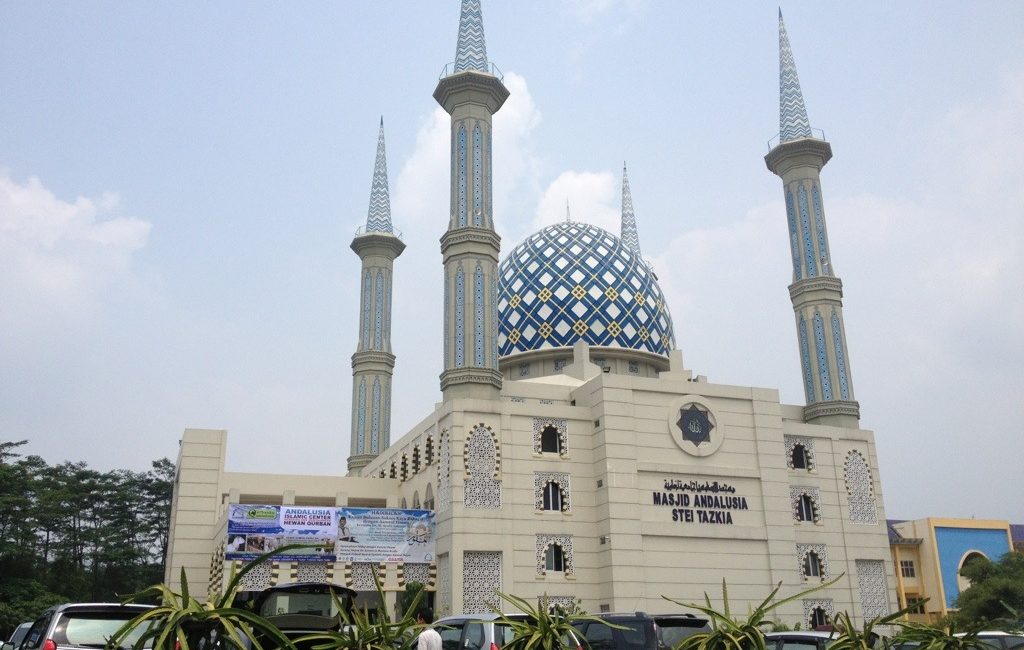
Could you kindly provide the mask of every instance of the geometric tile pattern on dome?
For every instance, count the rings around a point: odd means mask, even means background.
[[[852,450],[848,454],[844,463],[844,481],[846,487],[850,522],[874,525],[878,523],[876,503],[873,493],[873,483],[870,469],[863,455],[858,450]]]
[[[779,72],[780,94],[780,141],[784,142],[805,137],[812,137],[811,130],[790,44],[780,8],[779,13]]]
[[[539,511],[543,510],[544,498],[544,491],[549,482],[557,485],[561,498],[561,512],[568,512],[571,510],[570,495],[570,481],[569,474],[565,472],[534,472],[534,481],[535,509]]]
[[[820,577],[823,581],[830,576],[827,549],[826,544],[804,544],[798,543],[796,546],[796,551],[798,571],[803,575],[805,580],[809,577],[804,573],[805,565],[805,560],[808,554],[812,552],[817,556],[820,564],[820,576],[810,576],[813,577]]]
[[[500,453],[496,436],[490,427],[481,424],[473,428],[465,444],[464,457],[466,475],[464,483],[464,507],[469,508],[497,509],[501,508],[501,484],[496,478],[500,471]]]
[[[381,232],[392,233],[391,212],[387,172],[383,119],[381,117],[377,148],[366,227],[366,232]]]
[[[785,452],[789,469],[795,469],[793,465],[793,453],[796,445],[802,445],[806,454],[807,465],[806,469],[810,471],[815,468],[814,457],[814,439],[807,437],[785,435],[784,440]]]
[[[819,608],[823,610],[827,616],[829,621],[833,621],[835,614],[834,604],[832,599],[806,599],[802,601],[803,606],[804,622],[810,621],[811,614],[813,610]]]
[[[474,70],[484,72],[488,72],[486,49],[480,0],[462,0],[459,29],[454,69],[456,73],[468,70]]]
[[[536,536],[535,549],[537,574],[542,575],[546,574],[546,553],[549,547],[553,545],[557,545],[561,548],[563,555],[563,573],[567,576],[574,575],[573,547],[573,539],[571,535],[555,535],[541,534]]]
[[[880,560],[867,560],[857,559],[855,562],[863,616],[865,620],[889,614],[887,582],[884,567],[884,562]]]
[[[502,556],[501,552],[481,552],[465,551],[463,558],[463,613],[478,614],[491,612],[493,607],[499,606],[500,598],[496,592],[501,589],[501,572]]]
[[[647,264],[617,237],[596,226],[572,222],[563,222],[543,228],[518,245],[499,266],[499,352],[501,356],[547,348],[571,347],[580,339],[591,345],[639,350],[667,356],[674,347],[673,321],[657,280]]]

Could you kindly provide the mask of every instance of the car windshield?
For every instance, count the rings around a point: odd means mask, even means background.
[[[335,597],[328,591],[320,593],[279,592],[271,595],[262,603],[259,614],[263,616],[273,616],[295,614],[315,615],[325,617],[333,617],[338,615],[338,609]]]
[[[656,619],[656,622],[661,646],[668,648],[673,648],[684,639],[696,633],[704,631],[708,628],[705,621],[701,619],[691,618],[671,618],[667,617]]]
[[[59,646],[71,646],[95,648],[102,648],[106,646],[109,639],[127,622],[140,613],[136,610],[124,610],[120,611],[100,611],[96,612],[84,611],[79,612],[71,611],[64,612],[54,629],[52,639]],[[122,641],[121,647],[133,647],[145,632],[145,626],[134,629],[129,636]],[[151,642],[147,642],[146,648],[152,647]]]

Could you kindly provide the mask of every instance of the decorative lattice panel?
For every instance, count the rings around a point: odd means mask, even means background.
[[[844,477],[847,493],[849,516],[850,522],[874,525],[878,523],[877,518],[877,510],[873,490],[873,484],[870,469],[864,457],[859,451],[853,450],[848,453],[844,465]]]
[[[451,463],[450,436],[447,430],[441,431],[439,446],[438,479],[437,504],[437,511],[442,512],[449,511],[451,504]]]
[[[429,589],[435,588],[436,578],[436,569],[430,563],[404,563],[401,567],[399,578],[399,583],[403,586],[408,583],[413,582],[417,582],[423,584]]]
[[[568,453],[567,420],[559,418],[533,418],[533,427],[534,452],[540,454],[542,449],[542,433],[544,429],[550,426],[555,428],[558,433],[560,442],[560,455],[564,455]]]
[[[572,596],[558,595],[546,595],[538,598],[538,607],[551,611],[555,606],[561,606],[566,611],[572,611],[576,606],[576,598]]]
[[[495,592],[501,589],[501,572],[502,556],[501,552],[474,552],[468,551],[464,553],[463,578],[463,612],[471,614],[488,613],[492,611],[492,607],[500,607],[500,599]]]
[[[501,483],[496,479],[500,469],[500,454],[496,437],[491,428],[481,423],[475,427],[466,441],[464,459],[466,475],[464,486],[464,506],[470,508],[497,509],[501,507]]]
[[[542,575],[546,573],[545,564],[545,555],[548,547],[553,544],[559,545],[562,549],[563,555],[564,575],[574,575],[573,548],[573,543],[572,536],[568,535],[537,535],[535,545],[537,573]]]
[[[211,560],[209,578],[208,594],[214,599],[220,594],[223,587],[225,554],[225,546],[223,542],[216,547],[214,552],[211,556]]]
[[[884,562],[880,560],[865,560],[857,559],[855,563],[862,610],[862,614],[865,620],[889,614],[887,581],[884,568]]]
[[[834,621],[834,617],[835,613],[833,599],[803,599],[803,611],[805,623],[810,623],[812,612],[817,608],[821,608],[825,613],[829,621]]]
[[[263,590],[272,586],[272,580],[273,568],[271,562],[266,561],[253,568],[242,577],[242,590],[249,591]]]
[[[798,570],[805,579],[810,579],[804,572],[804,565],[807,555],[812,552],[816,554],[820,563],[820,576],[814,578],[824,580],[830,576],[829,562],[827,548],[826,544],[802,544],[798,543],[796,546],[796,555]]]
[[[794,450],[797,445],[802,445],[806,451],[807,459],[807,470],[811,470],[815,469],[815,460],[814,439],[807,437],[785,435],[784,440],[785,450],[787,466],[791,469],[795,469],[793,463],[793,458]]]
[[[544,492],[545,488],[549,482],[553,482],[557,484],[561,495],[561,512],[568,512],[571,510],[570,495],[570,481],[569,474],[564,472],[534,472],[535,509],[542,510],[544,502]]]
[[[332,582],[331,578],[333,573],[333,566],[325,562],[300,562],[295,569],[295,580],[299,582]]]
[[[358,591],[376,591],[376,586],[374,575],[375,570],[378,578],[382,584],[385,580],[385,575],[386,567],[382,564],[367,562],[356,562],[346,564],[346,583],[348,587]]]
[[[435,608],[438,615],[444,616],[452,613],[451,603],[452,599],[450,560],[447,553],[438,557],[437,570],[437,593],[435,599]]]
[[[794,519],[798,519],[797,514],[799,507],[801,496],[806,495],[811,498],[814,523],[819,523],[821,519],[820,507],[821,501],[819,488],[815,487],[797,486],[790,486],[791,508]]]

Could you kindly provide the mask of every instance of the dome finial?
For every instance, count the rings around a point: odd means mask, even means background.
[[[801,89],[793,55],[780,8],[779,13],[779,73],[780,95],[780,141],[784,142],[802,138],[813,137]]]
[[[454,69],[455,73],[471,70],[489,73],[480,0],[462,0],[458,38]]]
[[[566,202],[566,223],[570,223],[572,221],[571,220],[569,200],[567,197]]]
[[[623,165],[622,184],[622,207],[620,233],[620,238],[625,246],[638,255],[640,254],[640,249],[634,209],[628,179],[626,164],[625,161]]]
[[[378,232],[393,233],[389,192],[383,123],[383,119],[381,115],[377,148],[366,227],[366,232]]]

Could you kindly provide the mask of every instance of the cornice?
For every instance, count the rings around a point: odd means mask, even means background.
[[[857,401],[847,400],[836,400],[816,403],[804,407],[804,421],[809,422],[820,417],[831,416],[851,416],[860,419],[859,404]]]

